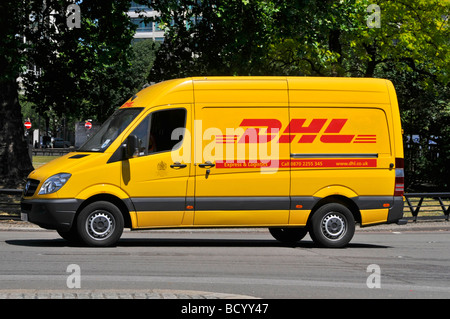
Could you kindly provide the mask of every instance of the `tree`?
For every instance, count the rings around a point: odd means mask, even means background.
[[[437,0],[393,0],[379,1],[375,4],[369,0],[320,0],[306,0],[290,1],[286,0],[250,1],[245,0],[219,1],[163,0],[154,5],[161,13],[160,23],[166,26],[166,37],[149,78],[158,81],[170,78],[195,75],[277,75],[378,77],[392,79],[398,94],[403,126],[406,134],[420,136],[420,153],[412,154],[407,148],[407,184],[412,187],[424,179],[431,180],[442,188],[450,188],[450,154],[448,148],[450,60],[450,28],[448,22],[450,11],[450,2]],[[379,18],[380,25],[371,25],[372,17]]]
[[[83,106],[81,116],[93,118],[101,122],[107,119],[117,107],[121,105],[133,95],[142,89],[147,82],[147,78],[154,61],[156,52],[159,46],[152,40],[146,40],[137,42],[132,45],[124,60],[119,59],[108,65],[101,67],[92,69],[86,72],[86,80],[80,84],[83,94],[80,98]]]
[[[419,189],[424,182],[434,185],[439,190],[450,189],[450,159],[448,125],[449,127],[450,97],[450,27],[448,21],[450,10],[450,2],[435,0],[391,1],[376,2],[380,5],[376,12],[370,1],[312,1],[299,4],[287,3],[281,7],[281,11],[276,40],[271,47],[268,64],[274,73],[295,75],[326,76],[378,77],[390,79],[396,88],[401,112],[402,124],[405,134],[406,181],[408,191]],[[367,22],[375,12],[379,13],[380,23],[379,27],[372,27]],[[300,23],[293,24],[287,22],[302,19]]]
[[[135,93],[143,88],[148,82],[148,77],[150,73],[152,67],[156,58],[156,54],[160,46],[160,44],[150,39],[147,39],[133,43],[132,48],[133,52],[130,67],[128,71],[128,75],[133,81],[132,87]]]
[[[448,81],[449,50],[448,41],[449,31],[447,21],[449,10],[449,3],[437,0],[385,1],[379,3],[380,27],[371,27],[369,22],[373,13],[370,9],[372,1],[366,0],[353,1],[351,0],[329,1],[304,1],[304,6],[286,1],[279,18],[276,40],[271,47],[270,64],[281,72],[288,74],[332,76],[354,76],[375,77],[384,64],[389,63],[400,69],[412,70],[436,77],[444,81]],[[300,23],[289,23],[289,21],[297,21]]]
[[[134,33],[135,27],[130,21],[126,13],[129,6],[129,1],[116,1],[112,2],[96,0],[87,0],[80,3],[80,28],[70,28],[67,24],[66,8],[71,2],[67,0],[62,1],[55,0],[43,2],[39,1],[31,8],[33,13],[33,27],[25,29],[25,35],[30,44],[28,51],[28,56],[32,63],[42,70],[41,74],[37,76],[32,73],[25,74],[26,99],[35,103],[39,113],[50,108],[59,116],[67,114],[81,118],[91,117],[103,121],[130,93],[129,83],[122,81],[120,74],[128,69],[132,53],[130,44]],[[53,18],[53,23],[47,23],[49,12]]]
[[[274,1],[244,1],[240,0],[222,1],[215,1],[163,0],[153,4],[154,9],[160,11],[159,25],[166,30],[165,40],[157,55],[155,63],[149,78],[152,81],[160,81],[165,79],[195,75],[255,75],[264,73],[263,63],[267,48],[267,44],[271,38],[271,24],[273,20],[272,11],[276,10]]]
[[[10,0],[0,1],[0,29],[2,33],[0,37],[0,111],[1,115],[0,120],[0,176],[4,187],[13,187],[21,183],[32,169],[31,159],[28,155],[27,145],[24,136],[24,131],[20,108],[18,93],[18,84],[16,80],[22,68],[26,62],[23,55],[18,54],[24,48],[20,37],[16,36],[22,31],[20,27],[25,11],[21,5],[17,6],[15,1]]]
[[[0,29],[3,33],[0,39],[0,106],[2,114],[0,133],[0,156],[1,160],[0,177],[4,185],[8,187],[18,186],[32,169],[23,132],[23,122],[21,118],[17,79],[22,75],[23,79],[22,83],[28,101],[33,102],[37,110],[41,114],[50,109],[58,115],[69,114],[82,117],[94,113],[100,118],[105,118],[130,91],[121,91],[117,88],[127,87],[127,83],[123,83],[118,79],[107,78],[111,87],[115,86],[116,91],[106,89],[92,92],[91,85],[100,83],[105,84],[105,78],[99,75],[107,73],[112,68],[128,69],[131,50],[130,45],[135,27],[130,21],[126,13],[130,3],[124,0],[111,2],[96,0],[85,0],[77,2],[81,10],[81,27],[70,27],[68,20],[72,15],[65,10],[74,2],[66,0],[17,1],[3,0],[0,4]],[[41,71],[37,74],[25,73],[27,65],[35,65]]]

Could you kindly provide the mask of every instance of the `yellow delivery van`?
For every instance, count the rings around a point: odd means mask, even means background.
[[[403,223],[404,164],[400,117],[395,91],[391,82],[385,79],[297,77],[195,77],[162,82],[144,89],[132,97],[115,112],[89,140],[76,151],[56,159],[29,174],[21,205],[23,219],[48,229],[55,229],[65,239],[83,242],[92,246],[113,246],[120,238],[124,228],[138,229],[216,227],[267,227],[275,239],[291,243],[301,240],[308,232],[316,244],[327,247],[344,247],[353,238],[356,223],[362,227],[385,223]]]

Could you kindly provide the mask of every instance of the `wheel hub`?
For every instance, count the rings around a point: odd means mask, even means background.
[[[96,211],[91,214],[87,221],[87,229],[90,236],[95,239],[103,239],[109,236],[114,229],[114,221],[112,217],[108,214],[104,212],[100,212]]]
[[[345,221],[342,216],[339,215],[334,213],[331,213],[324,217],[322,224],[322,229],[323,233],[327,238],[332,239],[337,239],[341,237],[345,232],[346,228]]]

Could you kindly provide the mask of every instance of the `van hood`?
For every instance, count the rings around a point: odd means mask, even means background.
[[[73,152],[57,158],[49,162],[38,168],[29,174],[28,178],[33,179],[39,180],[42,182],[51,176],[60,173],[68,173],[72,174],[75,170],[81,166],[88,166],[90,162],[94,161],[100,157],[104,156],[106,160],[111,156],[111,154],[88,152]]]

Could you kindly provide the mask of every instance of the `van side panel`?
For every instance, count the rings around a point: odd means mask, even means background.
[[[393,203],[393,195],[395,172],[390,165],[395,163],[394,148],[394,134],[389,94],[384,80],[364,79],[344,79],[340,80],[325,78],[310,79],[288,78],[289,88],[291,126],[290,130],[291,182],[291,198],[306,198],[311,197],[319,199],[330,196],[341,196],[350,200],[358,207],[362,225],[384,222],[387,220],[388,209]],[[304,225],[305,209],[308,213],[312,206],[298,203],[292,206],[290,223]]]
[[[289,167],[278,168],[278,158],[289,158],[289,144],[278,144],[279,131],[288,124],[288,101],[286,80],[274,78],[263,79],[242,78],[231,80],[216,78],[207,81],[200,79],[194,81],[195,111],[194,149],[195,155],[195,208],[194,225],[199,226],[213,225],[222,226],[266,225],[287,225],[289,217],[289,192],[290,174]],[[214,166],[202,167],[207,162],[215,164]]]

